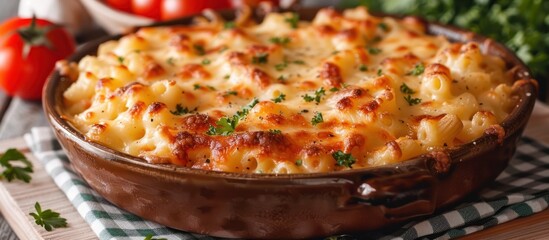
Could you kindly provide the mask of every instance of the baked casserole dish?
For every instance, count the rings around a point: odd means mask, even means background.
[[[284,13],[269,13],[261,17],[244,10],[235,18],[232,13],[217,14],[210,12],[206,16],[142,28],[123,36],[114,36],[89,45],[68,63],[61,64],[46,86],[44,104],[49,120],[75,168],[92,187],[111,202],[131,212],[174,228],[222,237],[265,238],[305,238],[375,229],[427,214],[455,202],[496,177],[505,168],[533,108],[537,89],[526,68],[509,50],[491,40],[449,27],[425,22],[417,18],[374,17],[364,7],[341,11],[330,9],[307,9]]]

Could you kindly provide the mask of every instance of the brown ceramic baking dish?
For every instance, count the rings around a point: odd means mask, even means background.
[[[503,58],[514,75],[515,83],[514,92],[521,100],[501,125],[503,129],[489,129],[481,138],[455,149],[428,154],[402,163],[373,168],[317,174],[279,175],[227,173],[199,170],[169,165],[152,165],[142,159],[118,152],[96,143],[89,141],[63,118],[64,110],[62,94],[70,83],[57,71],[52,74],[44,90],[43,105],[49,121],[57,137],[67,153],[74,168],[96,191],[114,204],[144,218],[178,229],[215,236],[234,238],[306,238],[372,230],[388,226],[420,216],[428,215],[439,209],[454,203],[493,180],[506,166],[515,149],[535,103],[537,87],[527,68],[508,48],[487,38],[451,27],[433,23],[424,23],[431,34],[441,34],[457,42],[473,41],[478,42],[484,51]],[[121,37],[111,36],[83,46],[70,60],[77,61],[86,55],[95,54],[99,43]],[[303,19],[311,20],[319,9],[299,9],[298,12]],[[192,21],[188,18],[159,25],[188,24]],[[235,13],[225,12],[224,17],[231,19]]]

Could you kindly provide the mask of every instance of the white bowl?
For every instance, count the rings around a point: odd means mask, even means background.
[[[155,21],[152,19],[124,12],[111,8],[99,0],[81,0],[82,3],[88,11],[96,23],[105,29],[108,33],[113,34],[122,33],[132,27],[137,26],[142,26],[151,24]]]

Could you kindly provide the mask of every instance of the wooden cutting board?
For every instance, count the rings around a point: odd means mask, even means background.
[[[18,237],[22,239],[29,239],[33,240],[38,239],[98,239],[92,231],[90,227],[84,220],[59,188],[55,184],[43,167],[32,154],[22,138],[0,141],[0,152],[4,152],[7,148],[16,148],[23,152],[32,163],[34,172],[30,183],[25,183],[21,181],[16,181],[8,182],[4,179],[0,185],[0,210]],[[68,227],[55,229],[48,233],[44,228],[35,224],[33,218],[28,214],[34,211],[34,204],[38,201],[43,209],[51,209],[60,213],[62,217],[67,219]]]
[[[79,214],[63,193],[55,184],[37,160],[31,153],[22,138],[17,138],[0,142],[0,153],[9,148],[17,148],[25,154],[35,167],[31,183],[27,184],[19,181],[9,183],[3,179],[0,183],[0,210],[17,235],[22,239],[98,239],[90,227]],[[496,239],[500,240],[507,239],[549,239],[549,209],[540,213],[503,224],[464,237],[461,239]],[[537,104],[524,135],[549,144],[549,106]],[[67,219],[68,227],[56,229],[50,232],[35,224],[29,213],[34,210],[34,203],[39,201],[43,209],[51,209],[58,212]]]

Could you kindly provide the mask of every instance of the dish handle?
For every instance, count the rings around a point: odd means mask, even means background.
[[[358,184],[355,192],[351,198],[359,204],[380,207],[384,210],[385,216],[389,219],[407,218],[425,215],[432,214],[436,208],[437,201],[436,195],[439,178],[444,176],[449,171],[449,167],[450,162],[446,153],[435,152],[422,157],[413,164],[396,168],[389,172],[385,172],[376,176],[364,176]]]

